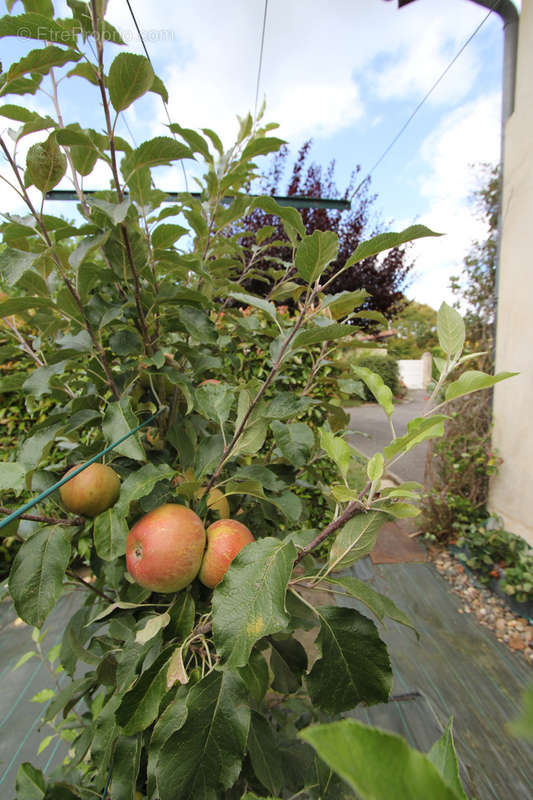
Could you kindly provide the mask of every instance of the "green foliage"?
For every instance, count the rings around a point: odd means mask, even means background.
[[[496,297],[496,270],[498,247],[498,223],[500,210],[501,188],[500,167],[483,164],[480,170],[480,187],[474,194],[473,198],[478,217],[486,225],[486,239],[475,241],[465,259],[462,274],[451,278],[451,288],[459,303],[467,309],[465,315],[467,349],[471,352],[479,353],[478,364],[481,369],[490,369],[493,358]]]
[[[390,327],[396,330],[396,336],[388,340],[387,345],[388,354],[397,359],[419,359],[425,351],[430,351],[438,345],[437,330],[437,314],[435,310],[427,305],[411,301],[400,313],[391,320]]]
[[[423,518],[425,531],[443,542],[455,539],[464,526],[481,523],[488,515],[486,508],[489,478],[498,471],[498,456],[493,452],[490,436],[490,397],[486,394],[469,394],[447,406],[447,419],[444,425],[445,437],[433,445],[428,484],[430,489],[423,499]]]
[[[393,396],[397,396],[401,394],[401,389],[398,364],[394,357],[386,356],[365,356],[358,358],[355,366],[369,370],[380,377],[385,386],[389,388]],[[368,402],[373,402],[377,399],[372,390],[367,384],[364,390],[364,399]]]
[[[436,742],[427,756],[412,748],[398,735],[366,726],[355,720],[349,719],[307,728],[299,735],[311,744],[321,758],[351,786],[363,800],[410,800],[415,797],[429,797],[441,800],[467,800],[459,779],[457,758],[454,747],[450,723],[442,738]]]
[[[61,689],[39,692],[34,702],[51,701],[43,713],[43,750],[57,737],[69,741],[69,754],[52,780],[28,763],[20,766],[16,786],[18,800],[31,796],[87,798],[104,796],[131,800],[136,790],[151,800],[278,795],[343,796],[346,788],[297,735],[305,721],[320,721],[358,705],[386,702],[393,681],[390,661],[377,624],[353,608],[314,605],[305,594],[322,583],[364,602],[381,623],[386,616],[412,626],[400,609],[362,583],[332,573],[368,554],[383,521],[415,513],[416,488],[409,484],[392,491],[379,488],[388,464],[423,439],[440,434],[442,422],[431,413],[367,464],[344,440],[348,420],[338,398],[369,386],[390,417],[398,373],[373,374],[363,362],[357,382],[336,351],[340,342],[356,343],[366,292],[331,294],[324,272],[338,255],[336,235],[326,230],[307,235],[299,212],[278,206],[272,197],[251,199],[246,191],[257,174],[255,159],[281,146],[262,119],[242,118],[236,143],[227,152],[211,128],[196,132],[171,124],[172,136],[158,136],[133,148],[114,133],[120,114],[148,92],[167,95],[145,57],[125,53],[105,60],[104,47],[122,40],[103,18],[106,3],[69,1],[72,20],[55,20],[50,2],[23,3],[28,14],[0,19],[0,37],[18,34],[60,42],[66,50],[29,54],[3,82],[2,94],[34,93],[51,70],[70,70],[70,81],[83,80],[105,112],[100,131],[61,118],[37,118],[22,105],[7,104],[2,113],[22,125],[13,137],[44,130],[43,140],[29,149],[24,179],[8,144],[0,142],[30,216],[3,215],[0,276],[9,296],[1,305],[4,358],[13,362],[0,387],[23,423],[9,434],[11,445],[0,473],[2,513],[54,486],[69,467],[89,460],[115,444],[107,458],[122,480],[117,504],[88,520],[67,514],[53,491],[33,509],[32,519],[17,520],[4,532],[20,546],[10,569],[9,590],[19,617],[40,629],[81,566],[84,600],[68,621],[59,647],[47,659],[65,678]],[[134,583],[125,566],[127,531],[146,513],[170,501],[193,509],[207,527],[216,517],[207,501],[212,487],[225,493],[231,517],[248,526],[255,540],[240,551],[213,592],[195,580],[177,594],[157,594]],[[237,233],[234,226],[258,207],[281,220],[291,245],[291,261],[276,265],[272,289],[266,297],[242,290],[249,265],[250,231]],[[68,172],[76,187],[95,168],[109,170],[110,187],[87,200],[79,190],[79,218],[72,223],[38,211],[26,191],[30,185],[43,194]],[[194,159],[202,196],[181,193],[173,206],[152,186],[151,167]],[[401,232],[376,236],[347,257],[350,264],[432,232],[420,225]],[[298,631],[319,628],[315,663],[298,639]],[[253,241],[258,257],[269,259],[272,246],[259,230]],[[277,303],[290,295],[299,300],[293,315]],[[44,634],[36,631],[33,642],[41,659]],[[138,433],[128,435],[157,410],[161,413]],[[306,285],[294,288],[295,271]],[[316,558],[330,549],[327,563]]]
[[[521,603],[531,602],[533,598],[533,557],[526,541],[520,537],[505,531],[495,516],[476,523],[457,525],[457,546],[466,550],[457,556],[478,574],[480,580],[485,583],[497,581],[500,588],[509,596]]]

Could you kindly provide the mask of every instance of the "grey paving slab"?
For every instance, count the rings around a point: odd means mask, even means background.
[[[399,733],[420,750],[427,751],[453,715],[455,737],[462,773],[468,796],[480,800],[526,800],[533,797],[533,747],[508,735],[505,725],[518,714],[522,692],[533,678],[533,671],[522,656],[512,653],[472,616],[458,614],[459,601],[431,564],[390,564],[373,566],[368,558],[355,565],[353,573],[393,599],[414,621],[420,633],[420,641],[407,629],[390,621],[381,633],[388,646],[395,675],[393,694],[411,692],[420,694],[412,700],[357,710],[356,715],[359,719]]]
[[[39,703],[30,701],[39,691],[55,687],[55,680],[48,668],[38,657],[33,657],[13,672],[13,668],[21,655],[33,649],[32,628],[18,620],[10,602],[6,600],[0,603],[0,635],[2,644],[0,654],[0,798],[10,800],[14,795],[13,789],[18,766],[25,761],[30,761],[47,773],[60,763],[67,751],[66,743],[56,739],[38,756],[36,755],[40,742],[48,735],[54,733],[49,726],[41,727],[41,719],[46,703]],[[67,622],[74,608],[78,607],[80,600],[80,592],[73,592],[63,597],[43,628],[48,630],[42,645],[45,654],[54,645],[60,641]],[[66,679],[57,676],[60,683]]]

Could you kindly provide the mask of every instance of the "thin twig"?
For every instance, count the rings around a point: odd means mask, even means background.
[[[84,525],[86,520],[82,517],[72,518],[74,519],[64,518],[56,518],[31,514],[22,514],[17,518],[33,521],[40,522],[44,524],[70,526],[80,526]],[[14,509],[10,509],[6,507],[0,506],[0,513],[6,515],[12,514]]]
[[[114,603],[116,601],[114,599],[98,589],[93,585],[69,569],[67,569],[66,574],[96,594],[110,603]]]

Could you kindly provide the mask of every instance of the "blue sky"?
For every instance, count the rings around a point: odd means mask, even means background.
[[[280,123],[279,135],[287,140],[293,152],[308,138],[313,138],[312,159],[325,165],[334,157],[339,188],[343,189],[353,168],[360,163],[363,175],[368,172],[441,72],[488,12],[468,0],[419,0],[398,11],[396,0],[329,0],[328,4],[314,0],[269,0],[260,90],[267,103],[266,119]],[[484,234],[468,200],[479,181],[474,164],[499,159],[502,38],[500,18],[492,14],[372,176],[371,192],[377,193],[376,213],[395,230],[419,220],[446,234],[442,239],[422,241],[411,248],[416,270],[407,296],[437,307],[443,299],[450,299],[449,276],[458,273],[471,240]],[[157,73],[169,88],[171,119],[189,127],[210,126],[229,144],[236,128],[235,115],[253,111],[265,0],[198,0],[186,3],[167,0],[131,0]],[[137,142],[165,132],[166,114],[157,95],[149,95],[125,114]],[[65,121],[82,121],[88,125],[100,125],[98,99],[80,78],[74,87],[61,87]],[[125,0],[109,0],[108,18],[121,30],[131,50],[142,52]],[[29,49],[27,42],[2,39],[2,60],[5,65]],[[175,169],[162,169],[157,179],[161,187],[181,189],[184,180]],[[107,186],[108,177],[103,168],[86,186]],[[42,112],[47,108],[48,98],[38,95],[28,103]],[[2,210],[13,203],[3,186],[0,190]],[[56,11],[63,12],[64,0],[55,0]],[[22,3],[17,2],[12,13],[22,13]],[[60,210],[56,204],[48,209],[55,214]],[[118,132],[129,138],[125,125]]]

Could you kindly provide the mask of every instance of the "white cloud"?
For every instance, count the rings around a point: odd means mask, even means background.
[[[380,0],[330,0],[327,6],[317,0],[271,0],[268,10],[260,94],[267,97],[267,117],[281,123],[281,134],[296,144],[308,137],[325,137],[363,120],[365,111],[359,90],[362,80],[372,86],[372,94],[380,99],[420,97],[483,15],[484,9],[463,0],[447,0],[445,9],[439,0],[424,0],[398,11],[395,3],[385,3]],[[134,8],[140,25],[149,35],[147,45],[170,92],[171,118],[190,127],[213,126],[228,142],[235,133],[235,115],[253,111],[264,5],[263,0],[232,0],[228,2],[205,0],[201,3],[180,5],[164,0],[157,3],[139,0]],[[469,90],[478,70],[478,57],[471,46],[447,77],[443,91],[434,95],[439,102],[455,100]],[[110,19],[128,35],[129,45],[141,52],[140,43],[130,36],[134,29],[125,4],[110,4]],[[155,105],[158,121],[165,122],[162,109]]]
[[[461,273],[463,261],[474,239],[485,237],[485,226],[477,217],[471,201],[473,191],[479,187],[479,176],[475,166],[483,162],[496,163],[500,158],[500,96],[496,93],[486,95],[448,115],[435,132],[426,139],[419,154],[428,167],[419,183],[420,194],[426,199],[428,210],[418,221],[437,231],[446,233],[441,239],[425,239],[415,242],[411,251],[416,259],[417,276],[408,295],[437,308],[442,299],[450,299],[449,276]]]

